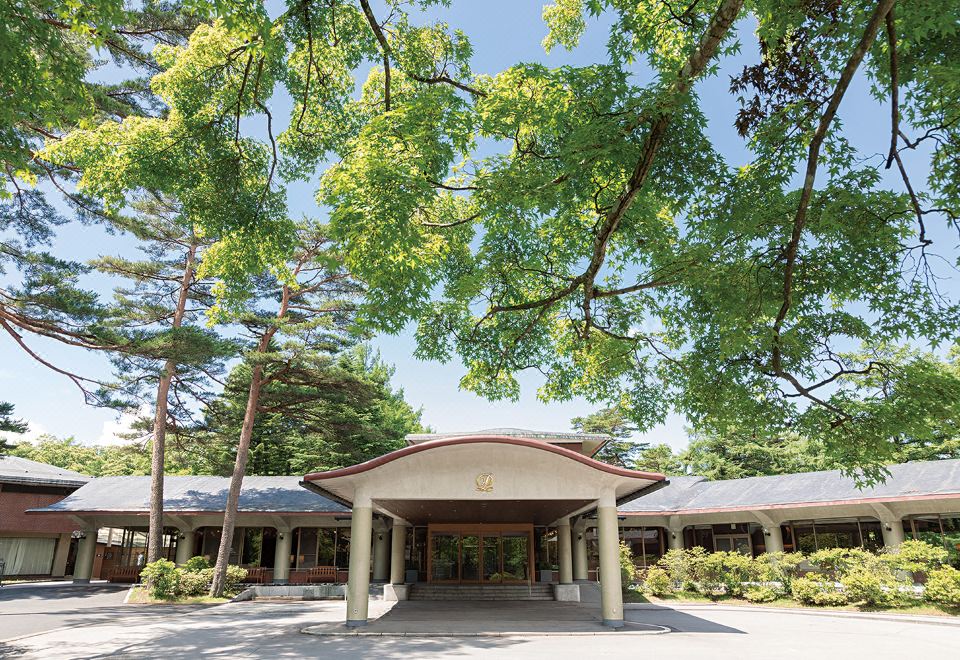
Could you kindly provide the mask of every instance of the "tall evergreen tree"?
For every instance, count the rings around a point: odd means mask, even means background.
[[[210,592],[213,597],[222,595],[243,478],[245,474],[257,416],[260,412],[265,388],[275,385],[274,393],[282,392],[285,400],[275,412],[281,412],[291,404],[290,397],[305,402],[322,398],[323,390],[330,387],[329,378],[336,374],[318,367],[330,358],[323,352],[330,344],[342,342],[350,321],[358,288],[343,270],[324,228],[305,220],[298,228],[295,252],[287,266],[288,278],[265,277],[257,281],[259,292],[251,300],[253,307],[239,318],[251,336],[251,347],[244,356],[249,372],[235,461],[223,521],[221,542]]]
[[[25,433],[28,429],[28,425],[24,421],[13,418],[14,407],[12,403],[0,401],[0,433],[5,432],[19,434]],[[0,435],[0,457],[10,451],[11,447],[6,436]]]
[[[134,213],[114,216],[110,226],[137,238],[146,259],[136,260],[120,257],[102,257],[91,264],[101,273],[123,279],[127,284],[117,288],[109,324],[124,341],[123,351],[115,353],[113,359],[119,378],[111,387],[113,396],[122,398],[127,406],[141,407],[147,403],[153,410],[150,444],[152,448],[148,562],[161,557],[163,525],[163,484],[167,430],[178,431],[189,424],[193,412],[206,397],[209,381],[224,359],[234,354],[237,347],[202,325],[203,315],[212,304],[211,283],[197,278],[198,266],[210,241],[201,239],[177,201],[148,194],[133,204]]]
[[[312,348],[306,353],[295,357],[287,373],[262,387],[258,412],[253,430],[246,474],[265,475],[301,474],[351,465],[362,462],[403,446],[405,434],[421,432],[420,415],[403,399],[403,392],[392,388],[389,381],[393,371],[365,344],[342,348],[331,344]],[[233,467],[243,420],[244,405],[250,380],[250,366],[242,363],[231,373],[223,392],[206,410],[205,438],[193,446],[192,457],[210,474],[228,474]]]
[[[571,425],[574,430],[585,433],[603,433],[612,437],[597,453],[594,457],[602,461],[623,467],[631,467],[641,452],[648,448],[648,444],[634,441],[630,439],[638,430],[636,424],[631,421],[621,408],[613,407],[603,409],[584,417],[577,417],[571,420]]]

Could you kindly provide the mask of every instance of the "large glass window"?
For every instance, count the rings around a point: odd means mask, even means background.
[[[525,533],[504,533],[502,537],[503,573],[503,581],[525,581],[529,579],[528,567],[529,553],[529,535]]]
[[[661,528],[652,527],[624,527],[620,529],[621,539],[630,547],[635,565],[639,567],[646,567],[655,564],[663,554],[664,550],[663,545],[664,541]]]

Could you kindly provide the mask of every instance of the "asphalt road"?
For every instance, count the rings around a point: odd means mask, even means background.
[[[572,616],[570,607],[560,603],[534,604],[528,612],[517,606],[501,613],[467,603],[447,603],[444,608],[451,629],[459,626],[467,630],[483,629],[483,617],[531,619],[537,613],[541,635],[526,633],[503,637],[452,637],[421,635],[384,637],[316,636],[301,633],[301,629],[343,621],[346,606],[340,601],[276,603],[262,602],[226,604],[188,613],[158,607],[137,608],[136,620],[125,615],[109,623],[91,623],[86,617],[100,617],[97,607],[78,614],[84,625],[45,633],[0,645],[0,656],[46,659],[91,658],[271,658],[401,659],[422,657],[527,659],[666,658],[673,660],[715,658],[833,659],[855,660],[956,659],[960,643],[960,627],[948,619],[917,622],[888,617],[854,617],[729,607],[662,607],[626,611],[627,619],[645,626],[666,626],[667,632],[650,636],[606,631],[596,623],[594,607],[583,605],[582,617],[597,626],[597,635],[563,636],[565,624],[548,615],[551,604]],[[438,614],[430,609],[400,604],[398,608],[407,610],[411,626],[418,624],[417,609],[433,624]],[[385,605],[371,601],[371,616],[382,615]]]
[[[7,585],[0,587],[0,643],[6,640],[72,626],[118,622],[133,616],[140,622],[170,614],[177,610],[182,611],[185,607],[147,607],[122,605],[129,585],[113,584],[71,585],[39,583],[35,585]]]

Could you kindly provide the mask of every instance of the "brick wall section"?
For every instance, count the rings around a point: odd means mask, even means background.
[[[0,488],[0,532],[8,534],[20,532],[68,533],[79,529],[78,525],[68,516],[45,514],[25,514],[27,509],[44,507],[64,499],[65,495],[49,493],[37,493],[5,492]]]

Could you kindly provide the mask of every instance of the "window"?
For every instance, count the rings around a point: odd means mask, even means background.
[[[646,567],[655,564],[663,554],[663,536],[661,528],[651,527],[625,527],[621,530],[621,539],[630,547],[635,565],[639,567]]]
[[[0,558],[4,563],[3,575],[47,575],[51,573],[57,539],[53,538],[0,538]]]
[[[924,541],[933,545],[939,545],[945,548],[949,554],[949,563],[960,568],[960,514],[933,514],[929,515],[915,516],[904,521],[906,537]]]

